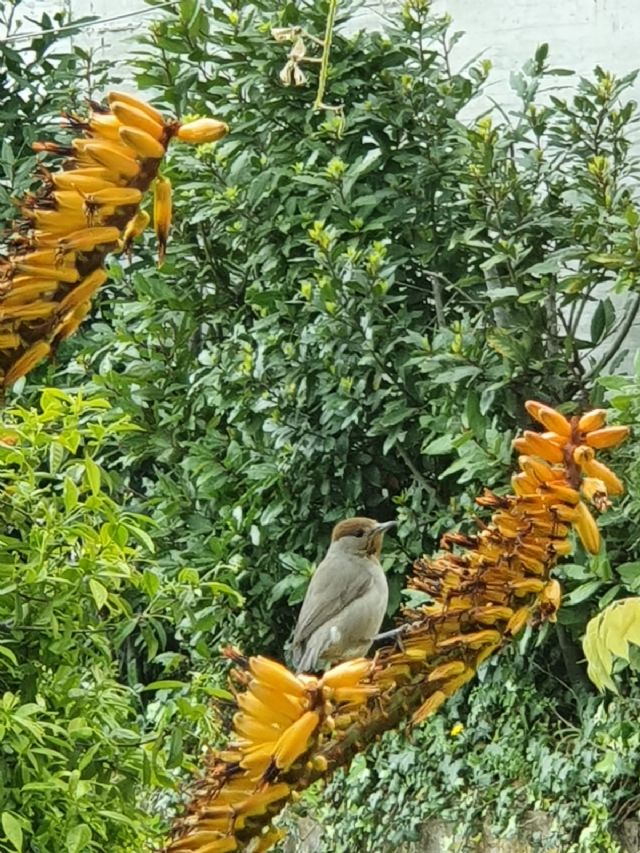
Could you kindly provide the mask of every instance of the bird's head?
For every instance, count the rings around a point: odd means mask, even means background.
[[[340,522],[334,527],[331,539],[332,547],[338,546],[342,552],[349,555],[368,556],[380,557],[383,535],[387,530],[396,525],[395,521],[380,523],[373,519],[362,517],[353,517]]]

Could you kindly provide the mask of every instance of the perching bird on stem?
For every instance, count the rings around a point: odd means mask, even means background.
[[[379,560],[384,532],[395,525],[394,521],[379,523],[371,518],[355,517],[343,521],[335,526],[328,551],[316,570],[308,587],[293,636],[292,649],[292,661],[298,672],[318,670],[322,662],[336,662],[364,655],[369,650],[384,618],[388,600],[387,580]]]

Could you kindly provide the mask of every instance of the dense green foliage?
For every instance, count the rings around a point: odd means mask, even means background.
[[[7,415],[0,439],[3,531],[0,535],[0,659],[2,691],[0,726],[0,788],[3,802],[2,827],[13,849],[22,850],[22,837],[27,835],[34,850],[101,850],[107,842],[119,843],[136,835],[130,825],[142,819],[134,797],[143,759],[149,764],[151,754],[132,748],[140,742],[139,698],[119,679],[118,647],[131,622],[150,618],[141,606],[136,614],[130,604],[141,595],[148,603],[150,587],[160,584],[154,572],[147,569],[138,543],[148,543],[147,522],[121,510],[108,495],[108,481],[94,459],[108,442],[119,439],[132,427],[120,418],[105,427],[101,417],[108,404],[96,398],[87,403],[48,389],[42,396],[42,414],[17,408]]]
[[[166,112],[215,114],[233,127],[225,142],[191,151],[176,145],[165,170],[174,183],[176,218],[167,260],[158,272],[149,249],[112,261],[110,282],[84,330],[60,350],[59,363],[30,378],[14,399],[26,405],[39,403],[37,379],[85,399],[45,392],[41,414],[16,408],[5,415],[21,441],[0,451],[6,516],[0,571],[14,587],[1,589],[0,688],[13,721],[33,718],[39,732],[17,733],[5,756],[8,786],[0,795],[5,850],[24,849],[53,851],[93,847],[139,842],[156,828],[134,801],[165,810],[179,778],[218,727],[206,701],[225,685],[218,650],[229,641],[280,656],[310,574],[335,520],[355,512],[400,519],[399,533],[384,546],[395,611],[412,557],[434,550],[443,530],[472,522],[474,496],[485,486],[505,487],[511,463],[510,439],[523,420],[522,401],[533,396],[574,407],[610,398],[623,423],[639,423],[637,381],[602,375],[619,364],[624,336],[638,311],[638,217],[631,191],[636,172],[628,142],[635,116],[628,85],[599,69],[569,97],[540,94],[566,72],[550,67],[544,45],[515,81],[520,105],[509,115],[478,116],[489,62],[451,70],[451,29],[419,0],[406,4],[388,33],[335,34],[326,100],[342,108],[312,113],[316,67],[306,66],[310,86],[287,89],[278,78],[289,48],[270,39],[270,26],[300,26],[317,37],[323,33],[327,4],[218,3],[186,0],[159,14],[135,59],[139,84],[159,93]],[[525,637],[511,656],[490,665],[481,682],[408,743],[395,736],[332,783],[326,803],[342,803],[336,823],[318,792],[307,805],[331,824],[327,850],[379,849],[412,837],[420,820],[435,815],[462,822],[470,839],[482,818],[507,835],[531,808],[552,813],[554,829],[539,849],[606,851],[611,825],[632,807],[640,753],[636,735],[623,724],[633,716],[638,692],[609,704],[587,693],[578,642],[590,613],[638,587],[639,539],[631,524],[640,506],[638,443],[616,454],[630,491],[606,523],[607,550],[592,560],[580,552],[558,572],[568,591],[559,625]],[[20,114],[3,148],[2,201],[24,188],[34,160],[24,152],[34,130]],[[109,84],[65,56],[51,59],[55,97]],[[6,56],[7,102],[16,104],[26,70]],[[28,118],[50,108],[30,99]],[[448,734],[458,717],[466,726],[458,739]],[[17,609],[26,593],[47,599]],[[590,325],[580,321],[595,304]]]

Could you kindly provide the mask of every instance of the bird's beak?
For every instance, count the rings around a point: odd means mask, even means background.
[[[395,519],[387,522],[381,523],[372,528],[369,534],[369,538],[373,538],[375,536],[379,534],[383,534],[392,528],[398,525]]]

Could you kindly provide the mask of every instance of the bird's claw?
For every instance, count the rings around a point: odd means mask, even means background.
[[[408,632],[410,626],[405,624],[391,630],[377,634],[373,639],[373,643],[384,641],[390,639],[394,639],[397,647],[400,651],[404,652],[404,645],[401,638]]]

